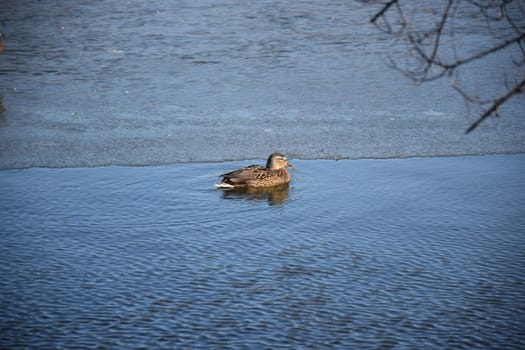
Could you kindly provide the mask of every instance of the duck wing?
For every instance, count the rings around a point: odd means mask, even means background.
[[[244,167],[237,170],[222,174],[219,176],[223,177],[222,183],[224,183],[235,186],[239,186],[246,185],[250,181],[261,177],[267,170],[266,168],[260,165],[249,165],[251,166]]]

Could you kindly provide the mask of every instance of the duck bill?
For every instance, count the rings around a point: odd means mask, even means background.
[[[288,167],[290,169],[295,170],[295,167],[293,165],[289,164],[287,164],[286,167]]]

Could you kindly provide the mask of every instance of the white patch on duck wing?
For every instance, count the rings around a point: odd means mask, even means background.
[[[217,183],[216,182],[215,187],[220,188],[234,188],[234,186],[233,185],[222,182],[221,183]]]

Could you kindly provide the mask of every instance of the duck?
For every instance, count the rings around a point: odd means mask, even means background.
[[[216,187],[225,189],[258,188],[264,188],[281,185],[287,185],[290,181],[290,175],[286,169],[286,168],[295,169],[288,161],[284,155],[278,152],[274,152],[269,156],[265,168],[261,165],[252,165],[245,167],[226,173],[219,175],[223,178],[221,182],[216,184]]]

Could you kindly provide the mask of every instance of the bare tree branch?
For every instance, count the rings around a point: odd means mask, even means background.
[[[439,61],[434,61],[434,64],[446,69],[454,69],[462,65],[466,64],[484,57],[488,55],[503,49],[510,45],[515,43],[519,43],[525,39],[525,31],[522,34],[514,38],[507,40],[499,45],[493,47],[484,51],[482,51],[472,56],[465,59],[462,59],[450,64],[446,64]]]
[[[445,23],[448,17],[450,9],[455,0],[449,0],[446,7],[441,20],[438,24],[436,31],[436,37],[433,46],[432,52],[430,56],[427,61],[427,64],[423,73],[423,80],[427,78],[428,72],[432,66],[432,64],[436,59],[436,55],[438,51],[440,45],[440,41],[441,35],[444,29]]]
[[[419,84],[447,76],[452,88],[461,95],[470,114],[470,105],[489,106],[465,132],[469,133],[488,117],[492,115],[498,115],[498,108],[514,96],[523,92],[525,80],[513,84],[508,81],[516,81],[525,77],[525,7],[522,0],[448,0],[432,29],[426,29],[417,18],[410,18],[405,15],[401,2],[410,4],[414,10],[421,8],[415,0],[390,0],[371,18],[371,22],[380,30],[395,37],[398,44],[408,44],[408,55],[403,55],[403,65],[388,54],[389,66],[397,70],[410,79]],[[471,92],[476,86],[477,78],[486,74],[476,74],[471,67],[479,70],[480,66],[472,63],[477,61],[494,62],[493,58],[499,60],[503,59],[501,67],[498,63],[502,78],[502,87],[496,87],[483,98]],[[463,35],[472,35],[471,29],[464,26],[472,20],[480,34],[489,34],[488,43],[495,43],[490,47],[471,52],[475,45],[465,45],[465,41],[457,43]],[[455,79],[460,71],[469,73],[470,77],[464,87]],[[454,17],[468,15],[469,22],[463,20],[455,23]],[[376,23],[380,18],[384,22],[385,29]],[[401,28],[397,32],[391,28]],[[483,87],[481,81],[477,87]]]
[[[488,117],[494,113],[497,113],[498,108],[513,96],[523,92],[523,88],[525,87],[525,79],[524,79],[519,83],[511,90],[505,95],[493,101],[493,103],[490,108],[487,109],[477,120],[473,122],[470,126],[465,132],[467,134],[474,130],[476,127]]]
[[[387,10],[395,3],[397,3],[398,0],[390,0],[389,2],[385,4],[383,8],[372,18],[370,22],[373,23],[375,23],[378,18],[384,15]]]

